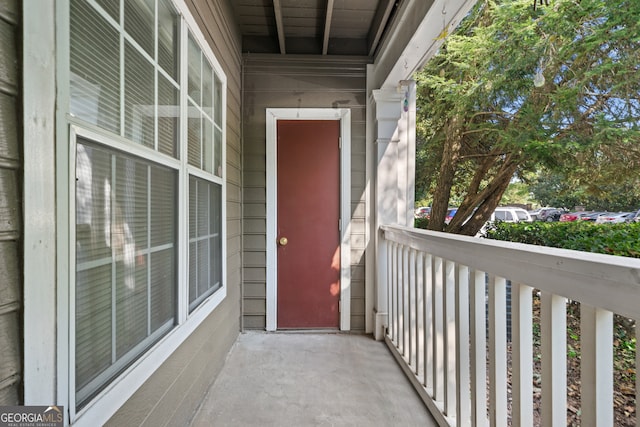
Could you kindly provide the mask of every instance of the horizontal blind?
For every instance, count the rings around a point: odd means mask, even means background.
[[[222,206],[221,193],[221,187],[217,184],[192,176],[189,180],[189,200],[190,218],[194,218],[189,225],[189,264],[190,268],[189,277],[189,295],[190,309],[192,310],[202,301],[222,286],[221,227],[221,210]]]
[[[98,391],[156,340],[158,334],[173,326],[175,317],[176,273],[176,188],[177,172],[91,142],[78,137],[76,159],[76,317],[76,389],[80,403]]]

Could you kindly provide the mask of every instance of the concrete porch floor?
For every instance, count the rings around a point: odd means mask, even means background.
[[[329,333],[272,333],[251,332],[241,334],[231,351],[222,372],[209,390],[191,425],[195,427],[215,426],[436,426],[435,422],[384,343],[375,341],[368,335]]]

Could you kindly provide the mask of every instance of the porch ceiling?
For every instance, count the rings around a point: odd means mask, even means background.
[[[386,27],[397,8],[404,0],[235,0],[231,2],[242,34],[242,49],[244,53],[268,53],[322,55],[356,55],[373,56],[380,43]]]

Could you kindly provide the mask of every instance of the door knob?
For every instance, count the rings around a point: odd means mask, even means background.
[[[286,246],[288,243],[288,239],[285,237],[281,237],[278,241],[279,245],[284,246]]]

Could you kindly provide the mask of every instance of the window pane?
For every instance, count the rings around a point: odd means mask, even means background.
[[[167,323],[173,321],[175,310],[176,277],[175,262],[175,251],[172,249],[151,253],[151,264],[150,268],[151,272],[150,283],[151,288],[150,305],[150,311],[151,331],[158,330]]]
[[[112,312],[112,287],[111,264],[83,271],[78,271],[76,277],[76,386],[77,390],[82,389],[94,378],[111,364],[112,332],[111,326]]]
[[[148,284],[146,256],[142,255],[136,257],[134,253],[131,257],[126,257],[122,261],[116,262],[116,336],[117,340],[116,357],[121,357],[132,349],[148,335],[148,323],[147,319],[148,313],[147,305],[148,299],[147,284]]]
[[[213,131],[213,124],[206,116],[203,120],[204,129],[203,127],[203,137],[203,170],[213,173],[214,154],[213,151],[214,150]]]
[[[210,217],[210,227],[212,238],[211,236],[210,243],[212,264],[211,279],[211,285],[215,290],[222,286],[222,237],[221,233],[222,219],[222,209],[221,186],[213,184],[211,185],[210,208],[211,212]]]
[[[214,130],[215,142],[214,165],[214,172],[217,176],[222,177],[222,132],[216,127]]]
[[[198,276],[197,271],[198,261],[197,246],[197,242],[193,242],[189,244],[189,304],[195,301],[198,295],[197,290],[197,280]]]
[[[113,226],[113,233],[120,235],[117,239],[124,243],[115,246],[118,251],[122,251],[125,244],[132,248],[139,249],[148,247],[148,202],[147,198],[148,192],[148,166],[131,158],[116,157],[116,184],[115,189],[116,201]]]
[[[195,177],[191,176],[189,178],[189,237],[194,239],[197,235],[197,219],[198,215],[197,210],[197,187],[198,181]]]
[[[172,244],[175,240],[176,231],[175,230],[176,219],[175,204],[176,189],[175,174],[171,171],[159,168],[153,168],[151,172],[151,194],[155,196],[151,198],[150,214],[151,230],[151,247]]]
[[[70,113],[75,116],[85,121],[116,133],[120,131],[119,95],[120,91],[120,82],[119,73],[120,69],[119,38],[118,33],[84,1],[76,0],[71,2],[70,15],[71,26],[70,31],[70,67],[71,71],[70,86]]]
[[[178,16],[168,0],[160,0],[158,3],[158,63],[176,82],[178,79],[178,57],[179,25]]]
[[[107,384],[167,330],[171,327],[175,312],[176,276],[176,199],[175,185],[177,172],[105,147],[98,148],[80,136],[77,140],[76,167],[78,178],[76,182],[76,301],[76,382],[77,402],[80,406]]]
[[[188,94],[198,106],[202,106],[201,81],[201,49],[189,34],[188,51]]]
[[[154,81],[155,83],[153,65],[148,62],[143,56],[128,43],[126,43],[125,52],[125,121],[126,125],[125,136],[133,141],[149,147],[154,147]]]
[[[189,164],[199,168],[201,167],[201,131],[202,123],[199,110],[198,109],[189,102],[188,134],[188,162]]]
[[[124,17],[124,24],[125,30],[150,56],[154,57],[155,0],[126,0],[124,3],[125,10]]]
[[[203,62],[202,90],[203,94],[202,105],[204,111],[210,118],[212,114],[213,102],[213,70],[211,66],[205,59]]]
[[[179,146],[178,142],[179,132],[179,90],[165,78],[162,74],[158,73],[158,150],[163,153],[171,156],[175,158],[179,158]]]
[[[106,151],[77,143],[76,158],[76,260],[78,264],[89,261],[94,261],[111,256],[111,250],[109,228],[110,228],[111,190],[110,186],[103,184],[111,181],[111,157]]]
[[[215,116],[214,120],[216,124],[220,127],[222,126],[222,83],[216,74],[215,78],[214,105]]]
[[[222,244],[220,231],[221,227],[221,187],[214,183],[192,176],[189,181],[190,185],[189,197],[190,211],[189,277],[189,295],[190,309],[192,310],[206,298],[222,286]],[[195,218],[191,213],[196,212]]]

